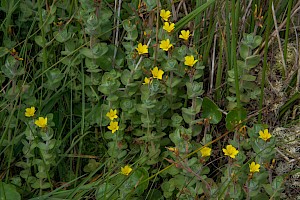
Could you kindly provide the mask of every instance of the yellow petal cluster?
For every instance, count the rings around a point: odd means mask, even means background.
[[[146,45],[141,44],[143,43],[139,43],[137,48],[136,49],[139,55],[148,53],[148,46]]]
[[[184,40],[188,40],[190,36],[190,31],[189,30],[185,31],[187,30],[182,30],[180,36],[179,34],[179,38],[183,39]]]
[[[149,78],[145,77],[144,79],[144,83],[142,84],[150,84],[151,82],[151,78]]]
[[[31,108],[26,108],[25,111],[25,116],[28,117],[33,117],[35,113],[36,110],[35,107],[29,107]]]
[[[45,128],[47,125],[47,117],[43,118],[45,117],[39,117],[38,120],[35,121],[35,123],[38,127],[43,128]]]
[[[272,137],[268,130],[268,129],[263,130],[265,131],[260,131],[259,134],[259,138],[264,139],[262,140],[266,141]]]
[[[211,155],[211,151],[212,149],[208,147],[204,147],[200,150],[202,157],[209,157]]]
[[[193,67],[194,65],[198,60],[195,60],[193,55],[189,55],[191,56],[185,56],[185,60],[184,64],[188,66]]]
[[[175,26],[175,24],[173,23],[165,22],[163,28],[165,30],[170,33],[171,32],[174,30]]]
[[[119,130],[118,122],[111,121],[108,127],[107,128],[113,132],[111,133],[115,133],[118,129]]]
[[[115,110],[111,109],[110,110],[110,111],[106,113],[106,115],[111,121],[117,118],[118,118],[117,112],[116,108]]]
[[[169,39],[165,40],[162,40],[160,43],[160,48],[164,50],[165,51],[167,51],[172,47],[174,46],[171,44]]]
[[[164,10],[164,9],[160,11],[160,16],[164,21],[168,21],[171,15],[171,12],[168,10]]]
[[[259,172],[260,168],[260,164],[256,164],[255,162],[251,162],[253,163],[249,164],[250,173],[252,173]]]
[[[238,153],[239,152],[236,148],[231,145],[227,145],[225,150],[224,148],[222,149],[225,155],[231,157],[231,158],[235,158],[235,157]]]
[[[121,167],[121,173],[124,175],[128,176],[132,170],[132,168],[128,165],[124,166],[126,167]]]
[[[153,77],[154,78],[162,80],[160,79],[162,79],[162,75],[164,74],[164,71],[160,69],[157,68],[159,67],[154,67],[153,70],[151,70]]]

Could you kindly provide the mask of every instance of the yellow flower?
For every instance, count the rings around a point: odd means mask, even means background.
[[[181,35],[179,35],[179,38],[186,40],[188,40],[190,36],[190,32],[188,29],[187,31],[183,30],[181,31]]]
[[[124,175],[128,176],[132,170],[132,168],[128,165],[124,166],[126,167],[121,167],[121,173]]]
[[[117,115],[117,110],[116,109],[114,110],[110,109],[109,113],[108,111],[106,115],[111,121],[119,117]]]
[[[260,135],[259,138],[264,139],[262,140],[266,141],[272,137],[270,133],[269,134],[268,129],[263,130],[265,131],[260,131],[259,134]]]
[[[137,50],[139,55],[148,53],[148,46],[146,45],[141,44],[143,43],[139,43],[137,48],[135,49]]]
[[[188,66],[193,67],[193,65],[199,60],[195,60],[193,55],[189,56],[185,56],[185,60],[184,64]]]
[[[170,23],[169,25],[169,22],[165,22],[163,28],[165,30],[168,32],[172,32],[174,30],[175,26],[175,24],[174,23]]]
[[[47,125],[47,116],[46,118],[42,117],[39,117],[38,120],[35,121],[35,123],[38,127],[43,128],[45,128]]]
[[[160,44],[160,48],[164,50],[164,51],[168,51],[169,49],[170,48],[174,46],[171,44],[169,39],[166,40],[162,40]]]
[[[211,155],[211,151],[212,149],[208,147],[205,147],[200,150],[202,157],[209,157]]]
[[[253,163],[249,164],[250,172],[251,173],[259,172],[260,168],[259,170],[260,167],[260,164],[256,164],[255,162],[251,162]]]
[[[227,145],[225,150],[223,147],[222,151],[223,149],[224,154],[232,158],[236,158],[235,157],[238,153],[240,151],[236,150],[236,148],[231,145]]]
[[[160,16],[164,21],[168,21],[168,20],[171,15],[171,13],[168,9],[167,11],[163,9],[163,10],[160,11]]]
[[[119,130],[118,122],[111,121],[109,127],[108,125],[108,129],[112,131],[112,133],[114,133],[118,130]]]
[[[164,73],[164,71],[157,68],[159,67],[154,67],[154,68],[155,69],[151,70],[153,77],[154,78],[158,79],[162,79],[162,76]]]
[[[142,84],[150,84],[151,83],[151,79],[146,77],[144,79],[144,83]]]
[[[26,108],[25,111],[25,116],[28,117],[33,117],[35,113],[36,110],[35,107],[29,107],[31,108]]]

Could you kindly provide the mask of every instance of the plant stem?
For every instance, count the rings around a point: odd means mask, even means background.
[[[286,63],[287,49],[288,40],[290,25],[291,13],[292,3],[293,5],[293,0],[289,0],[288,5],[287,21],[286,26],[285,38],[284,47],[284,59]]]
[[[241,108],[242,108],[240,99],[239,80],[239,75],[238,71],[236,54],[237,44],[236,34],[237,30],[238,20],[239,0],[237,2],[237,6],[235,0],[233,0],[232,3],[232,13],[231,11],[232,17],[232,26],[231,51],[231,64],[233,65],[235,81],[235,86],[236,96],[237,106],[239,118],[241,118]]]
[[[222,37],[220,32],[220,41],[221,39],[219,46],[219,57],[217,70],[216,81],[215,87],[216,93],[216,99],[217,101],[221,101],[221,87],[222,75],[223,67],[222,69],[223,53],[223,43],[225,42]]]
[[[272,17],[272,11],[271,6],[272,8],[272,2],[274,1],[269,1],[268,14],[267,22],[266,33],[265,43],[266,42],[264,49],[264,56],[263,65],[262,74],[261,87],[261,91],[259,104],[259,108],[258,123],[261,123],[262,115],[262,110],[264,94],[265,79],[266,75],[267,62],[268,50],[268,45],[271,28],[272,24],[271,25]]]

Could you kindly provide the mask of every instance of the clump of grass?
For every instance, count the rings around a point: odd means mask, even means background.
[[[56,1],[50,2],[39,0],[35,2],[2,0],[0,6],[0,24],[1,45],[0,49],[1,113],[0,158],[4,161],[0,165],[0,197],[44,199],[52,198],[139,199],[223,199],[281,198],[285,196],[284,187],[288,175],[295,175],[299,171],[291,169],[287,174],[279,174],[274,157],[279,152],[281,143],[288,144],[290,140],[278,142],[275,126],[280,125],[279,119],[286,115],[286,124],[296,123],[298,110],[294,105],[299,99],[299,93],[290,93],[298,84],[298,72],[288,67],[297,57],[290,57],[288,43],[293,40],[290,33],[294,25],[293,17],[300,3],[294,1],[284,2],[238,1],[154,1]],[[281,99],[284,103],[272,102],[283,107],[274,109],[265,104],[273,99],[265,88],[274,85],[271,75],[272,47],[275,34],[282,49],[280,59],[288,66],[285,70],[278,67]],[[270,118],[268,112],[279,113],[279,117]]]

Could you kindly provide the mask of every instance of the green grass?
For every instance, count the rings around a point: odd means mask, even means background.
[[[289,48],[299,46],[295,33],[299,25],[295,11],[300,6],[297,1],[228,0],[174,1],[111,1],[74,0],[60,1],[48,1],[2,0],[0,4],[0,92],[0,199],[164,199],[237,199],[268,198],[279,199],[289,194],[290,188],[287,175],[278,174],[278,164],[272,162],[281,147],[289,145],[273,134],[277,127],[298,128],[298,107],[299,95],[297,91],[298,71],[291,61],[297,58]],[[162,9],[171,11],[170,21],[175,23],[175,28],[170,34],[163,30],[164,22],[159,15]],[[114,134],[108,128],[110,121],[106,114],[110,109],[117,110],[118,129]],[[224,155],[223,149],[230,144],[240,152],[234,158]],[[167,53],[158,46],[163,39],[170,39],[173,46]],[[138,43],[148,44],[148,53],[139,55],[136,50]],[[45,128],[38,127],[35,123],[38,117],[47,117],[48,121]],[[190,30],[191,35],[186,42],[178,37],[181,30]],[[261,131],[269,129],[272,137],[265,141],[259,137]],[[249,165],[253,162],[260,165],[260,172],[249,173]],[[162,78],[156,78],[151,70],[156,66],[164,72]],[[185,65],[185,56],[192,55],[197,61],[191,66]],[[30,117],[24,116],[25,108],[36,107],[35,115]],[[202,157],[201,149],[208,146],[212,151],[210,157]],[[127,165],[133,169],[127,177],[120,168]],[[284,156],[297,160],[297,152]],[[292,177],[300,171],[290,170],[288,174]],[[274,6],[276,16],[272,17],[272,2]],[[278,63],[286,63],[286,71],[284,66],[278,67]],[[144,85],[144,77],[152,81]],[[283,57],[278,55],[281,45]],[[299,143],[299,137],[294,140]]]

